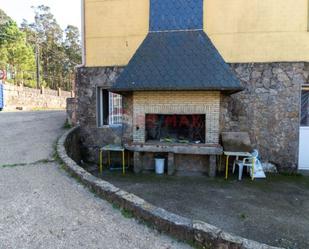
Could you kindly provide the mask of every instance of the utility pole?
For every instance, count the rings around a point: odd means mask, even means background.
[[[40,61],[39,50],[39,46],[37,42],[36,45],[35,53],[36,59],[36,75],[37,89],[41,88],[40,87]]]

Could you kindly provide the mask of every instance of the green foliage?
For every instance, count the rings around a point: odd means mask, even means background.
[[[75,66],[81,63],[81,55],[80,36],[78,28],[70,25],[63,31],[50,11],[49,7],[42,5],[33,8],[35,17],[33,23],[28,23],[25,19],[19,29],[17,24],[0,9],[0,68],[7,68],[12,74],[13,83],[22,83],[27,86],[32,87],[36,87],[36,52],[39,59],[40,85],[54,89],[60,87],[65,90],[71,90],[74,79],[74,70]]]
[[[20,31],[17,25],[12,19],[6,18],[2,15],[1,19],[0,30],[0,68],[7,68],[7,65],[10,65],[14,72],[16,80],[32,79],[32,75],[28,73],[24,74],[23,72],[30,72],[35,70],[35,63],[34,54],[32,49],[30,45],[26,42],[25,35],[22,31]]]
[[[68,129],[72,128],[72,126],[68,121],[68,120],[67,118],[63,126],[64,129]]]
[[[134,214],[129,210],[123,208],[122,210],[121,208],[121,213],[123,216],[124,217],[128,219],[130,219],[134,218]]]

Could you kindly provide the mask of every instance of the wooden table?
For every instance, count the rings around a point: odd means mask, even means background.
[[[251,153],[247,152],[237,152],[223,151],[223,153],[226,157],[226,166],[225,179],[228,179],[228,167],[229,157],[231,156],[235,156],[237,161],[239,158],[240,157],[250,157],[252,156]],[[234,167],[235,162],[235,160],[233,165]]]
[[[112,151],[117,152],[121,152],[122,154],[122,171],[124,175],[125,173],[125,149],[123,146],[119,145],[118,145],[110,144],[112,145],[107,145],[99,149],[99,170],[100,174],[102,174],[103,168],[103,151],[107,151],[108,155],[108,165],[110,168],[111,164],[111,160],[110,153]],[[129,161],[128,162],[129,164]]]

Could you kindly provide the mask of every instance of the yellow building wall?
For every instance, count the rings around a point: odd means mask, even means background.
[[[85,28],[84,32],[85,36],[84,40],[85,44],[85,60],[86,66],[103,66],[126,65],[148,33],[149,21],[149,0],[84,0],[84,16]]]
[[[286,61],[309,61],[309,43],[308,20],[309,0],[204,0],[204,30],[227,62],[263,62]],[[84,0],[85,28],[85,60],[86,66],[103,66],[126,65],[147,34],[149,25],[149,0]]]
[[[309,0],[204,0],[204,29],[221,54],[227,62],[263,62],[286,61],[309,61],[309,43],[308,20]]]

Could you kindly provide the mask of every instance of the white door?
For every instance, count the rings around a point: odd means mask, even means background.
[[[302,92],[301,103],[301,118],[300,131],[299,152],[299,167],[297,167],[301,170],[309,170],[309,87],[305,87],[307,88],[303,88]]]

